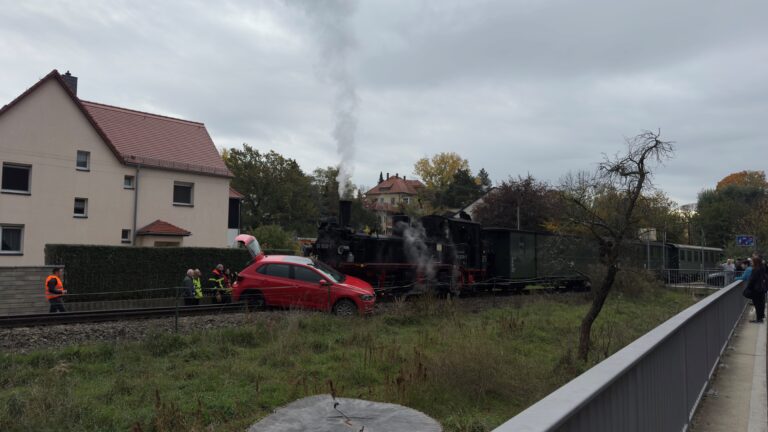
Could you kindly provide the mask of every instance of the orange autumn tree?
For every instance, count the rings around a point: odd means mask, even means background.
[[[745,170],[728,175],[718,182],[716,186],[716,190],[721,190],[730,185],[756,187],[766,189],[768,189],[768,183],[766,180],[766,175],[764,171],[753,171]]]

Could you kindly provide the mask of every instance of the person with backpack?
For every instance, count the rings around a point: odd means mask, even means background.
[[[748,298],[751,298],[755,308],[756,316],[755,320],[749,321],[755,323],[760,323],[764,322],[765,314],[765,307],[766,291],[768,291],[768,275],[766,272],[766,267],[761,256],[753,255],[752,262],[751,273],[744,292],[749,294]]]

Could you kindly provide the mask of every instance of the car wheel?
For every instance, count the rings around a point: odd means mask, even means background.
[[[243,296],[244,300],[250,309],[259,310],[264,309],[266,305],[263,295],[259,292],[253,291],[247,291]]]
[[[347,299],[340,299],[333,307],[333,313],[338,316],[354,316],[357,312],[357,307],[355,303],[351,300]]]

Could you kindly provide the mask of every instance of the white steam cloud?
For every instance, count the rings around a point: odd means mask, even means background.
[[[401,228],[404,228],[403,234],[405,250],[406,255],[410,263],[416,264],[418,272],[425,277],[427,281],[432,281],[435,277],[435,265],[433,257],[426,242],[426,233],[424,228],[420,223],[416,223],[412,226],[407,226],[401,225]],[[398,224],[405,224],[403,221]]]
[[[324,77],[329,80],[335,91],[333,112],[335,124],[332,133],[340,159],[337,180],[339,184],[339,196],[344,198],[353,173],[353,162],[355,154],[355,140],[357,128],[357,112],[359,104],[355,82],[349,71],[349,55],[357,45],[349,18],[356,12],[357,0],[305,0],[303,1],[288,1],[288,4],[299,6],[309,18],[314,29],[320,53],[320,70]]]

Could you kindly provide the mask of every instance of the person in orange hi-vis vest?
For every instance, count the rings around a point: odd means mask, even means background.
[[[59,312],[66,312],[64,305],[63,298],[67,291],[63,288],[62,276],[63,270],[57,267],[53,269],[52,274],[47,277],[45,281],[45,294],[50,306],[50,313]]]

